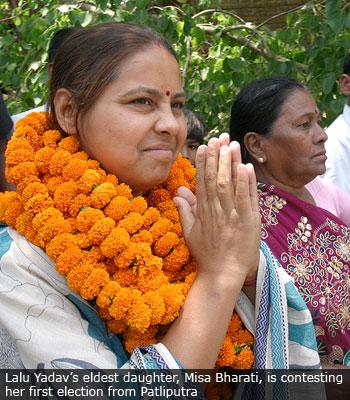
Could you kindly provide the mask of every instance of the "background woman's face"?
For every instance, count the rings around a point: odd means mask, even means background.
[[[290,93],[282,106],[280,113],[278,117],[272,126],[270,135],[266,139],[265,145],[267,162],[266,167],[276,180],[287,185],[303,185],[314,179],[318,175],[323,174],[325,170],[326,155],[324,146],[327,136],[323,129],[319,124],[320,120],[320,113],[313,98],[307,90],[301,89],[296,89]]]
[[[182,110],[185,100],[180,72],[178,64],[174,57],[164,48],[155,45],[139,52],[127,59],[121,67],[119,77],[108,86],[90,110],[78,119],[78,131],[83,148],[90,156],[99,161],[108,172],[117,175],[120,180],[130,185],[136,193],[147,191],[152,187],[163,182],[167,177],[171,166],[181,149],[186,137],[186,121]]]

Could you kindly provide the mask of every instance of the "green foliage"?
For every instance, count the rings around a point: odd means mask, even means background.
[[[22,111],[44,102],[47,95],[47,50],[49,41],[55,31],[66,26],[85,26],[108,21],[131,21],[147,25],[163,34],[174,46],[179,55],[188,95],[188,107],[203,115],[212,136],[227,130],[230,106],[234,96],[245,83],[260,77],[274,75],[287,75],[305,82],[315,96],[325,117],[325,125],[333,120],[343,107],[344,97],[339,93],[336,81],[341,72],[344,57],[350,47],[350,5],[348,1],[330,0],[322,2],[311,2],[286,15],[287,27],[271,31],[265,23],[258,26],[248,23],[231,13],[220,9],[220,1],[201,0],[195,2],[187,0],[172,1],[132,0],[100,0],[96,2],[47,0],[19,0],[15,1],[0,1],[0,82],[8,95],[7,103],[12,113]]]

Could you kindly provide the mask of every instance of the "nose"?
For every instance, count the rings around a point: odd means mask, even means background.
[[[157,133],[162,134],[166,134],[170,135],[175,136],[179,133],[181,121],[180,120],[180,116],[175,115],[173,109],[169,106],[165,106],[159,110],[158,118],[155,125],[155,129]]]
[[[321,125],[318,125],[319,129],[319,137],[320,137],[319,141],[321,142],[325,142],[328,138],[328,136],[324,128],[323,129]]]
[[[326,133],[324,128],[318,124],[317,125],[317,142],[327,142],[325,141],[329,138],[328,137]]]

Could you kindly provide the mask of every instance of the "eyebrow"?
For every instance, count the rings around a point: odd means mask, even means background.
[[[145,86],[139,86],[123,94],[122,97],[126,97],[141,93],[146,93],[152,96],[160,97],[164,96],[163,95],[159,90],[155,89]],[[181,97],[185,97],[185,92],[183,91],[175,94],[171,97],[177,98]]]

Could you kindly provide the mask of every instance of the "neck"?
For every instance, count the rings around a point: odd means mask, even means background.
[[[259,165],[254,165],[257,179],[259,183],[260,182],[271,185],[275,186],[280,189],[295,196],[301,200],[305,201],[312,204],[315,204],[314,200],[310,192],[306,189],[305,185],[313,179],[303,179],[303,177],[298,177],[298,181],[285,183],[287,182],[281,180],[277,177],[269,173],[263,168]]]

